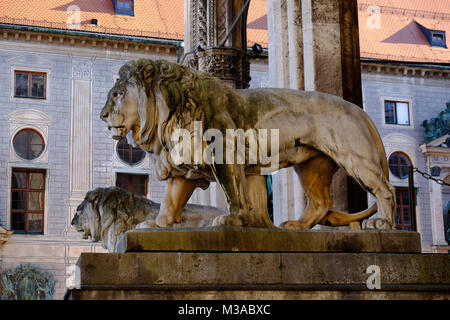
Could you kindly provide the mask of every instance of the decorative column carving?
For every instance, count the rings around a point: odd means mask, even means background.
[[[442,186],[435,181],[429,179],[430,203],[430,214],[432,234],[432,244],[435,246],[448,245],[445,236],[445,232],[443,210]],[[440,176],[435,178],[444,180],[450,171],[450,167],[448,161],[450,153],[447,148],[441,147],[441,143],[445,143],[447,136],[443,136],[428,143],[421,145],[420,148],[422,152],[427,158],[427,164],[428,174],[431,174],[431,168],[436,167],[442,168]],[[422,224],[416,223],[420,226]],[[420,179],[419,177],[414,179]]]
[[[185,0],[185,19],[189,22],[185,24],[185,55],[182,63],[188,66],[206,72],[223,80],[233,87],[240,88],[248,88],[250,79],[249,58],[247,54],[246,31],[242,26],[246,26],[246,16],[247,8],[231,33],[224,46],[220,46],[243,5],[244,0]]]
[[[70,212],[68,219],[68,227],[70,227],[70,221],[79,203],[84,199],[86,192],[92,189],[92,61],[87,59],[72,59],[72,95],[71,110],[70,159],[69,176],[70,174],[69,195],[69,208]]]
[[[206,72],[221,79],[233,88],[248,88],[250,80],[250,65],[247,50],[246,32],[247,8],[231,33],[224,46],[220,46],[244,3],[244,0],[185,0],[185,21],[184,48],[185,52],[182,63],[192,68]],[[222,208],[226,208],[227,204],[225,196],[220,186],[213,182],[206,191],[196,191],[196,202],[203,204],[210,204]]]
[[[221,79],[233,87],[238,88],[248,88],[250,79],[249,72],[250,64],[248,55],[237,49],[233,48],[214,47],[200,52],[197,54],[198,60],[198,69]]]

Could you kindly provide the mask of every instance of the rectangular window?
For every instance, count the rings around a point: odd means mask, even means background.
[[[145,197],[147,196],[147,191],[148,175],[138,174],[131,174],[117,173],[116,186]]]
[[[131,9],[131,1],[121,0],[119,0],[118,3],[118,7],[121,9],[129,9],[127,10]]]
[[[46,73],[35,72],[23,71],[15,71],[15,75],[14,94],[15,97],[23,98],[46,99]]]
[[[444,42],[444,35],[439,33],[433,33],[432,36],[432,40],[436,42]]]
[[[12,173],[11,190],[11,225],[13,230],[17,233],[43,233],[44,221],[44,207],[45,185],[46,170],[30,169],[13,169]]]
[[[409,112],[409,105],[407,102],[385,101],[385,124],[410,125]]]
[[[412,229],[412,223],[411,210],[409,192],[408,188],[404,187],[396,187],[397,212],[396,217],[396,228],[399,230],[403,230],[416,231]]]

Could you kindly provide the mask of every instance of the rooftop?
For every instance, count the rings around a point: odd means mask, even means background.
[[[7,24],[33,26],[56,29],[86,31],[103,34],[133,36],[164,39],[183,40],[184,32],[184,0],[155,0],[135,1],[134,16],[119,15],[115,14],[112,0],[54,0],[40,1],[18,0],[1,0],[0,5],[0,24]],[[421,0],[358,0],[361,57],[368,59],[429,63],[450,63],[450,56],[448,37],[450,30],[450,0],[425,1]],[[248,46],[258,43],[267,48],[267,0],[251,0],[248,17]],[[420,26],[427,29],[443,31],[446,35],[444,47],[432,46]],[[90,24],[92,19],[97,19],[97,25]]]

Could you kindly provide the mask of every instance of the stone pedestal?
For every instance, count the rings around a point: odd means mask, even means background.
[[[420,235],[413,232],[376,231],[300,231],[273,229],[234,228],[181,229],[177,230],[167,229],[149,230],[128,232],[120,242],[119,253],[82,253],[77,264],[76,288],[67,291],[65,299],[293,299],[450,299],[450,256],[441,254],[420,254]],[[379,278],[379,288],[370,289],[373,278]]]

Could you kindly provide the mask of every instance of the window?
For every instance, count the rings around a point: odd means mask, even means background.
[[[124,138],[119,141],[116,148],[117,148],[117,152],[120,159],[130,165],[136,165],[140,163],[145,157],[145,152],[141,149],[138,147],[133,147],[132,145],[128,144],[126,138]]]
[[[396,152],[392,153],[388,160],[389,168],[393,175],[397,177],[397,178],[404,179],[408,177],[409,171],[409,166],[411,166],[411,162],[406,154],[405,154],[401,152]]]
[[[397,212],[396,217],[396,228],[399,230],[403,230],[416,231],[412,229],[412,221],[410,203],[409,192],[408,188],[400,187],[396,187]]]
[[[147,189],[148,175],[138,174],[133,174],[117,173],[116,186],[145,197],[147,196]]]
[[[15,71],[15,75],[14,94],[15,97],[23,98],[46,99],[46,73],[35,72],[23,71]]]
[[[44,210],[45,177],[46,173],[45,170],[29,169],[13,169],[12,173],[11,192],[11,226],[14,231],[20,233],[43,233]]]
[[[122,9],[131,9],[131,1],[119,0],[118,3],[119,8]]]
[[[440,33],[433,33],[432,36],[432,40],[435,42],[444,42],[444,35]]]
[[[13,140],[13,144],[14,150],[17,154],[19,156],[24,159],[28,160],[32,160],[38,158],[42,153],[44,151],[45,145],[44,141],[41,135],[35,131],[31,129],[25,129],[20,131],[14,136]]]
[[[405,102],[385,101],[385,124],[410,125],[409,112],[409,103]]]
[[[428,28],[416,22],[426,38],[432,47],[438,47],[447,48],[446,41],[446,34],[444,30],[433,30]]]
[[[133,0],[113,0],[114,4],[115,12],[116,14],[123,15],[134,16],[134,5]]]

